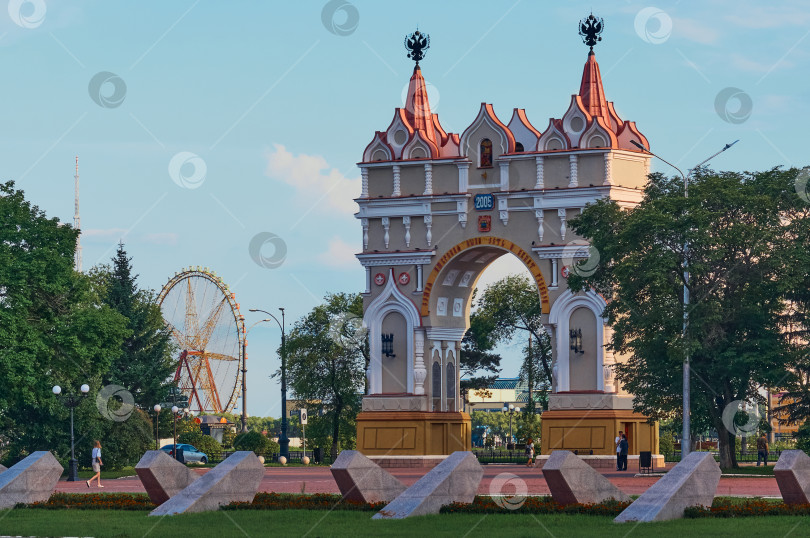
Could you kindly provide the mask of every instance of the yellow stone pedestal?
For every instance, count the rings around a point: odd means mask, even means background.
[[[357,420],[357,446],[359,451],[365,455],[448,455],[456,451],[471,451],[471,426],[470,417],[467,413],[455,412],[371,411],[358,413]]]
[[[549,454],[554,450],[561,449],[575,451],[580,455],[615,455],[616,451],[614,441],[618,431],[623,431],[627,433],[629,445],[629,454],[638,454],[642,451],[651,451],[654,455],[659,453],[659,442],[658,423],[648,424],[647,417],[631,410],[603,410],[583,409],[581,410],[551,410],[542,413],[542,439],[541,454]]]

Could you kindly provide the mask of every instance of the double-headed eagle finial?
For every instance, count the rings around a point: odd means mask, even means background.
[[[596,17],[591,13],[590,15],[579,22],[579,35],[583,37],[583,42],[590,47],[590,51],[593,52],[593,47],[602,39],[601,35],[604,29],[604,22],[602,18]]]
[[[416,66],[418,67],[420,61],[425,57],[425,52],[430,46],[430,39],[428,34],[422,33],[418,29],[413,33],[406,36],[404,42],[405,48],[409,51],[407,56],[416,62]]]

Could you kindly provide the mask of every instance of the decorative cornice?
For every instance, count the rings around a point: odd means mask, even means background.
[[[363,267],[408,265],[412,264],[417,265],[423,265],[431,263],[431,258],[437,253],[434,251],[420,251],[411,253],[405,252],[371,253],[355,254]]]
[[[570,259],[579,258],[589,258],[589,245],[585,244],[568,244],[566,245],[560,245],[538,246],[532,247],[531,251],[541,259],[561,259],[566,258]]]

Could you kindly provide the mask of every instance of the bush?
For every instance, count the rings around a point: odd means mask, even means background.
[[[674,453],[674,437],[671,431],[661,431],[659,439],[659,453],[665,455]]]
[[[215,438],[205,435],[204,434],[195,446],[199,450],[205,453],[208,457],[209,461],[213,459],[218,460],[222,458],[222,446]]]
[[[274,442],[259,432],[252,431],[245,433],[241,433],[237,435],[233,443],[234,449],[252,451],[258,455],[265,455],[279,452],[280,448],[278,443]]]

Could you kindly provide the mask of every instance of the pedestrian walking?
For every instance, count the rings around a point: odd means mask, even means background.
[[[100,481],[100,475],[101,465],[103,465],[101,457],[101,445],[99,440],[94,440],[94,447],[91,455],[92,461],[92,468],[95,474],[92,478],[85,482],[88,488],[89,488],[92,481],[97,480],[98,485],[99,489],[104,487]]]
[[[619,457],[620,461],[620,471],[627,471],[627,464],[629,445],[625,432],[621,434],[620,449],[620,453]]]
[[[757,449],[758,453],[757,460],[757,466],[760,466],[760,461],[762,461],[766,467],[769,453],[769,447],[765,433],[764,432],[757,441]]]
[[[527,467],[533,467],[534,450],[534,446],[533,439],[530,437],[527,441],[525,450],[527,458],[528,458]]]

